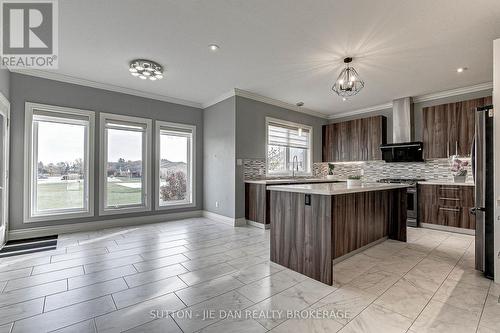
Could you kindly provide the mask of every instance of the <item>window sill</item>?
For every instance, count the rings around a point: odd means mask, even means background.
[[[84,218],[93,217],[94,213],[92,209],[91,211],[87,212],[64,213],[57,213],[49,215],[25,216],[23,222],[24,224],[29,223],[46,222],[48,221],[63,220],[80,218]]]
[[[123,214],[152,211],[150,210],[152,209],[148,206],[144,206],[136,207],[138,206],[134,206],[132,207],[128,207],[108,208],[101,208],[98,215],[103,216],[110,215]]]
[[[190,203],[184,203],[165,205],[159,205],[159,203],[157,203],[156,208],[156,210],[160,211],[161,210],[170,210],[186,208],[192,208],[196,207],[196,203],[194,202]]]

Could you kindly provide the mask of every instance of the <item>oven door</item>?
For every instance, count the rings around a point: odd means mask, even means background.
[[[416,227],[417,227],[417,190],[415,186],[411,187],[407,187],[407,226]]]

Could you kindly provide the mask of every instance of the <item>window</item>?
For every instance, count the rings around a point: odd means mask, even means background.
[[[267,155],[266,162],[268,175],[292,175],[295,168],[295,174],[304,175],[311,175],[312,127],[270,118],[266,118],[266,123],[267,133],[266,131]]]
[[[26,103],[25,158],[25,222],[31,222],[90,216],[93,216],[93,154],[94,112],[32,103]]]
[[[191,207],[195,205],[194,199],[195,193],[194,189],[195,153],[194,145],[195,141],[195,126],[156,121],[156,154],[157,172],[156,176],[157,188],[157,208],[162,209],[186,207]]]
[[[151,141],[150,136],[151,120],[133,117],[107,114],[102,113],[100,117],[101,135],[101,170],[100,193],[100,215],[141,211],[150,210],[149,177],[148,168],[150,157],[150,151]]]

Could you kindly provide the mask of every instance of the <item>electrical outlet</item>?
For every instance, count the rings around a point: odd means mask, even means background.
[[[217,200],[215,203],[215,207],[218,208],[219,207],[219,203]]]

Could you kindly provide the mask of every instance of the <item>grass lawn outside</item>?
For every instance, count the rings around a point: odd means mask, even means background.
[[[58,209],[84,208],[84,194],[83,181],[63,181],[65,180],[54,181],[53,179],[49,182],[39,181],[37,188],[37,207],[39,211],[53,210]],[[123,205],[140,204],[142,199],[141,178],[114,177],[112,181],[108,181],[107,185],[108,199],[108,205],[111,206]]]

